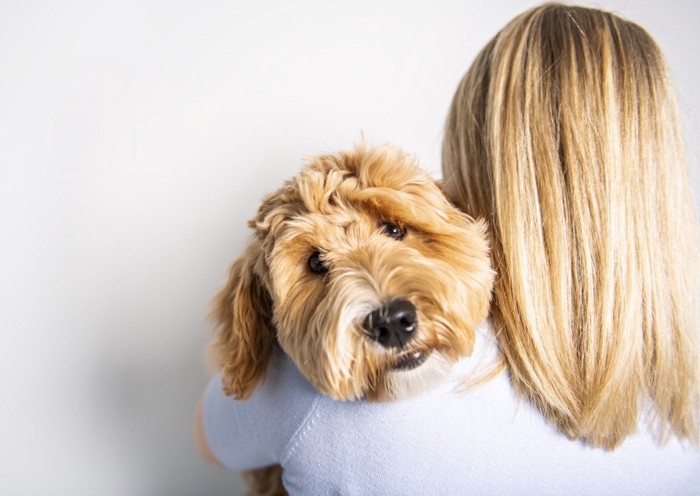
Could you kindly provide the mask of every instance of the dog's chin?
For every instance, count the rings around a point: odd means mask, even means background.
[[[404,355],[392,369],[387,372],[386,379],[386,390],[380,395],[381,399],[387,401],[405,399],[419,395],[443,383],[449,375],[453,362],[436,351],[430,352],[417,352]]]

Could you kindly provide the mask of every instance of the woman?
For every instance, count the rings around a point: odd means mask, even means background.
[[[698,442],[698,351],[697,346],[698,242],[674,98],[661,52],[649,35],[641,27],[606,12],[548,3],[516,18],[483,49],[459,86],[449,114],[443,150],[444,187],[454,201],[472,215],[490,220],[493,256],[498,273],[492,317],[501,348],[517,391],[530,399],[557,428],[570,437],[612,450],[636,429],[642,416],[662,442],[670,435]]]
[[[211,382],[195,423],[201,451],[210,459],[237,471],[282,464],[286,489],[293,494],[692,494],[700,488],[700,451],[687,445],[697,442],[698,378],[693,306],[697,300],[698,246],[674,102],[661,56],[653,40],[638,26],[602,11],[548,4],[518,16],[486,46],[459,86],[448,118],[444,147],[444,189],[469,214],[486,218],[491,224],[492,249],[498,273],[491,324],[479,329],[474,356],[456,363],[449,382],[411,400],[384,403],[340,402],[319,395],[284,356],[248,401],[236,401],[223,395],[218,378]],[[497,374],[466,392],[458,386],[468,379],[488,376],[500,359],[510,374]]]

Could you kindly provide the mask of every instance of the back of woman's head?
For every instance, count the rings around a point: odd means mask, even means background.
[[[516,17],[484,48],[460,84],[450,110],[443,149],[444,185],[451,198],[470,214],[490,220],[494,262],[498,272],[492,317],[514,383],[564,434],[611,449],[635,430],[643,413],[662,441],[670,432],[682,438],[697,439],[698,409],[698,358],[695,337],[698,291],[698,242],[674,97],[663,58],[653,39],[639,26],[603,11],[548,3]]]

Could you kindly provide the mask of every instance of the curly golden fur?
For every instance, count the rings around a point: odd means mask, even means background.
[[[276,343],[288,354],[311,384],[321,393],[340,400],[368,399],[377,402],[410,396],[441,381],[454,361],[471,353],[477,325],[487,317],[494,274],[491,267],[485,224],[466,215],[450,204],[436,183],[407,156],[392,147],[367,148],[359,145],[354,151],[311,158],[302,172],[264,200],[255,219],[249,223],[255,233],[243,256],[231,266],[228,282],[215,299],[212,315],[217,324],[214,345],[226,393],[240,399],[248,398],[263,377]],[[371,313],[395,300],[409,300],[416,308],[417,325],[413,338],[403,347],[384,347],[369,337],[363,323]],[[399,365],[414,356],[428,357],[423,364],[408,371]],[[311,257],[323,264],[324,272],[316,274],[309,266]],[[404,235],[394,236],[387,226]]]

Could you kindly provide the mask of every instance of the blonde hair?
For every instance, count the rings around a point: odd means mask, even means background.
[[[517,390],[529,398],[564,434],[610,450],[635,430],[644,416],[661,443],[671,434],[698,442],[698,357],[695,334],[698,294],[698,241],[675,102],[663,56],[652,38],[641,27],[604,11],[548,3],[518,16],[488,43],[460,83],[448,117],[443,148],[444,187],[453,201],[471,215],[488,218],[497,275],[492,316],[502,352]]]

